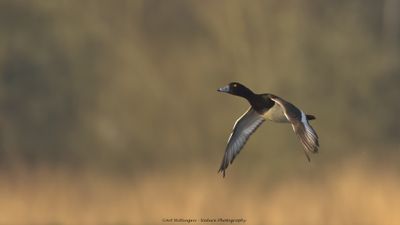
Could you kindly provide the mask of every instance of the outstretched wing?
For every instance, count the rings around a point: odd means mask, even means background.
[[[318,152],[319,143],[318,136],[315,131],[308,122],[308,120],[304,112],[300,110],[292,104],[276,96],[271,96],[271,100],[275,101],[279,106],[281,106],[286,117],[291,123],[294,131],[299,138],[301,143],[305,148],[305,153],[308,160],[310,161],[310,157],[308,156],[307,152],[315,153]]]
[[[291,123],[295,133],[296,133],[304,147],[310,152],[314,153],[318,152],[319,143],[318,140],[318,136],[315,131],[308,122],[304,113],[305,112],[301,112],[301,121],[295,120],[295,121]]]
[[[245,113],[236,121],[234,125],[233,130],[228,140],[228,142],[222,162],[220,168],[218,172],[222,172],[225,178],[225,171],[227,168],[233,161],[237,155],[243,147],[252,133],[263,123],[265,119],[261,115],[251,108]]]

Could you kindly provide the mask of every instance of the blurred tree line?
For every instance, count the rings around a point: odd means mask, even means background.
[[[0,4],[0,123],[1,131],[0,162],[5,168],[17,163],[32,166],[41,164],[62,165],[69,167],[92,166],[120,171],[129,171],[145,167],[169,166],[178,167],[193,163],[209,163],[217,167],[233,122],[247,107],[244,101],[215,93],[216,88],[234,80],[243,82],[258,92],[271,92],[290,100],[318,118],[313,124],[321,136],[321,153],[330,155],[330,160],[341,159],[351,153],[366,151],[371,155],[379,155],[385,150],[395,152],[399,146],[400,120],[400,83],[399,44],[400,39],[399,0],[371,1],[352,0],[348,1],[224,1],[145,0],[95,1],[24,1],[2,0]],[[301,149],[289,128],[269,124],[249,144],[254,151],[249,153],[248,160],[273,161],[275,156],[285,154],[283,158],[297,157],[290,149]],[[267,140],[270,150],[255,151],[256,146],[264,146]]]

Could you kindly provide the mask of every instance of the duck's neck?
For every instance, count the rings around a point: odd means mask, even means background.
[[[261,104],[263,101],[262,97],[261,97],[253,92],[249,89],[247,87],[243,87],[239,93],[236,94],[244,98],[251,104],[253,108],[259,108]]]
[[[274,105],[274,102],[268,98],[264,98],[262,95],[256,94],[249,89],[245,87],[238,93],[235,94],[244,98],[249,102],[253,109],[260,113],[263,113]]]

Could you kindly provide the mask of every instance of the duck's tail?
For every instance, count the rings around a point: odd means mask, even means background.
[[[313,120],[317,118],[313,115],[306,115],[306,119],[309,120]]]

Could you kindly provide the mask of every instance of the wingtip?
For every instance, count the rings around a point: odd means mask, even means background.
[[[314,149],[313,153],[315,154],[319,153],[319,145],[316,145],[318,146]]]
[[[225,169],[220,168],[217,173],[221,173],[220,172],[222,173],[222,177],[225,178]]]

